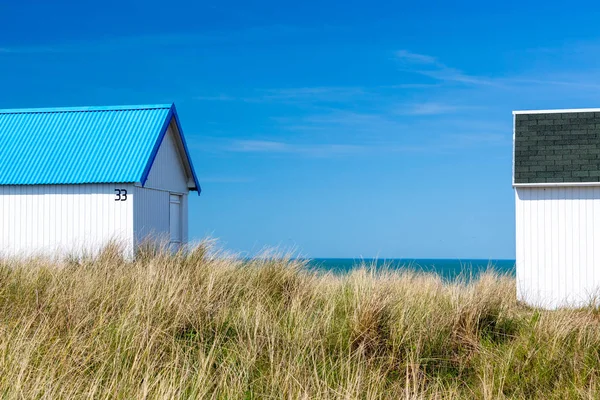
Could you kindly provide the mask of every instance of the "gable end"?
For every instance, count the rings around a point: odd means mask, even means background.
[[[179,160],[185,172],[187,190],[197,191],[200,195],[201,189],[196,176],[185,140],[174,104],[173,104],[161,130],[159,135],[142,175],[140,182],[145,187],[150,175],[160,149],[165,139],[166,135],[171,134],[175,146],[179,155]]]

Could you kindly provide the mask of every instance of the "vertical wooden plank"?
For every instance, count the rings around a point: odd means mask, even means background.
[[[539,192],[540,196],[540,207],[541,209],[539,213],[540,223],[539,249],[540,253],[540,266],[541,276],[544,288],[544,297],[547,299],[551,299],[551,277],[549,265],[549,249],[546,245],[548,236],[547,227],[549,227],[549,219],[550,213],[549,211],[548,188],[540,188]]]
[[[514,188],[515,204],[515,227],[516,231],[515,238],[515,259],[516,269],[517,291],[517,298],[522,301],[524,300],[523,285],[524,285],[523,278],[523,270],[524,266],[523,253],[523,221],[522,223],[523,213],[522,206],[523,202],[521,198],[522,196],[522,190],[518,188]]]
[[[579,285],[580,281],[580,270],[581,266],[580,261],[580,251],[579,249],[581,224],[580,219],[580,205],[579,194],[580,188],[576,187],[572,187],[572,194],[571,198],[572,206],[572,235],[571,239],[572,249],[572,260],[570,269],[572,277],[572,284],[571,295],[569,301],[570,303],[578,301],[580,296],[580,289]]]
[[[592,261],[591,267],[592,269],[593,293],[597,298],[600,306],[600,273],[597,268],[600,268],[600,253],[596,251],[596,246],[598,246],[598,240],[600,240],[600,187],[593,187],[593,200],[594,204],[593,209],[593,225],[591,241]]]
[[[565,250],[565,263],[563,267],[565,271],[565,293],[564,300],[568,302],[571,292],[572,294],[572,276],[573,256],[572,252],[573,222],[572,220],[573,214],[571,196],[572,198],[572,189],[567,187],[565,189],[565,238],[564,242]]]
[[[0,186],[0,221],[3,221],[0,225],[0,256],[6,255],[7,251],[6,249],[8,240],[7,239],[7,233],[6,229],[8,225],[6,213],[6,201],[8,197],[5,192],[7,186]]]
[[[532,300],[534,286],[533,285],[533,268],[531,256],[532,251],[531,240],[531,202],[530,198],[531,190],[530,188],[522,188],[521,190],[522,198],[522,214],[523,234],[522,238],[523,248],[523,275],[525,295],[527,301],[531,302]]]
[[[548,270],[550,285],[549,283],[548,290],[550,295],[554,300],[556,297],[557,274],[558,266],[558,250],[554,247],[557,240],[558,208],[558,193],[556,188],[548,188],[547,193],[548,211],[546,215],[547,222],[546,227],[548,238],[545,245],[548,259]]]
[[[595,297],[595,289],[596,283],[594,277],[594,258],[593,251],[594,243],[593,239],[594,235],[594,195],[595,187],[588,187],[586,190],[586,230],[587,228],[586,237],[586,273],[584,278],[586,283],[586,295],[590,300]]]
[[[43,195],[43,215],[44,226],[43,233],[44,253],[48,254],[51,252],[50,245],[50,220],[49,222],[50,216],[50,204],[49,197],[50,187],[47,185],[42,185]]]

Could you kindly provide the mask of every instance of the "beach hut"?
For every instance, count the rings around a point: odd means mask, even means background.
[[[175,106],[170,104],[135,106],[0,110],[0,256],[17,256],[42,254],[93,253],[111,241],[117,241],[130,255],[137,244],[150,237],[168,241],[175,249],[187,242],[188,192],[200,190]]]
[[[583,306],[600,299],[600,109],[572,109],[566,110],[513,111],[514,129],[513,178],[516,200],[516,264],[517,294],[519,299],[529,304],[546,308],[574,307]]]

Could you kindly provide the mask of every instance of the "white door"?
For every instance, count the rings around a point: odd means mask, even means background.
[[[170,225],[170,240],[171,248],[178,249],[181,244],[182,240],[182,224],[181,201],[181,196],[172,194],[170,196],[170,211],[169,215]]]

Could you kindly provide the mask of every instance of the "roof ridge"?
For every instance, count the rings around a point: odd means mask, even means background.
[[[43,108],[6,109],[0,109],[0,114],[33,114],[37,113],[42,114],[48,113],[77,112],[111,111],[126,111],[152,109],[170,109],[174,104],[152,104],[150,105],[133,105],[111,106],[89,106],[67,107]]]

